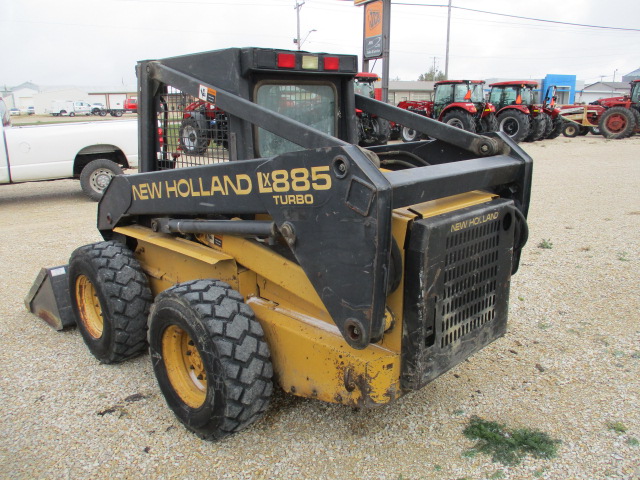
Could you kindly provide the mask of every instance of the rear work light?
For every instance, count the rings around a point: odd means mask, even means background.
[[[319,65],[319,60],[317,56],[303,55],[302,58],[302,69],[313,70],[317,70]]]
[[[277,54],[277,66],[280,68],[295,68],[296,59],[294,54],[282,53]]]
[[[324,57],[324,70],[339,70],[339,58],[337,57]]]

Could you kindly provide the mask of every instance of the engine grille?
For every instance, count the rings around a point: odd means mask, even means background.
[[[515,220],[512,200],[498,199],[488,203],[413,222],[406,247],[402,361],[402,384],[404,389],[418,389],[504,334],[506,327]]]

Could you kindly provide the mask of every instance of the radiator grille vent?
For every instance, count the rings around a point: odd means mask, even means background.
[[[500,218],[447,235],[446,244],[447,251],[444,268],[444,284],[442,299],[437,304],[441,325],[440,347],[445,347],[461,339],[466,335],[484,326],[495,318],[496,295],[499,261],[500,231],[501,223]]]

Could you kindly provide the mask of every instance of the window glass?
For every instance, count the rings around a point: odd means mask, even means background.
[[[257,88],[256,103],[271,110],[286,116],[329,135],[335,136],[337,120],[335,91],[332,85],[304,84],[280,84],[264,83]],[[263,129],[258,128],[258,145],[259,155],[264,157],[277,155],[287,152],[303,150],[303,148],[285,139]]]
[[[435,96],[435,103],[449,103],[451,99],[453,92],[453,84],[444,84],[442,85],[438,85],[436,89]]]

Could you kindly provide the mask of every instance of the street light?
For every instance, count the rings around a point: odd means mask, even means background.
[[[294,38],[293,41],[296,45],[297,43],[297,49],[300,50],[302,46],[308,38],[310,34],[317,31],[316,29],[311,29],[304,38],[303,40],[300,40],[300,38]]]

